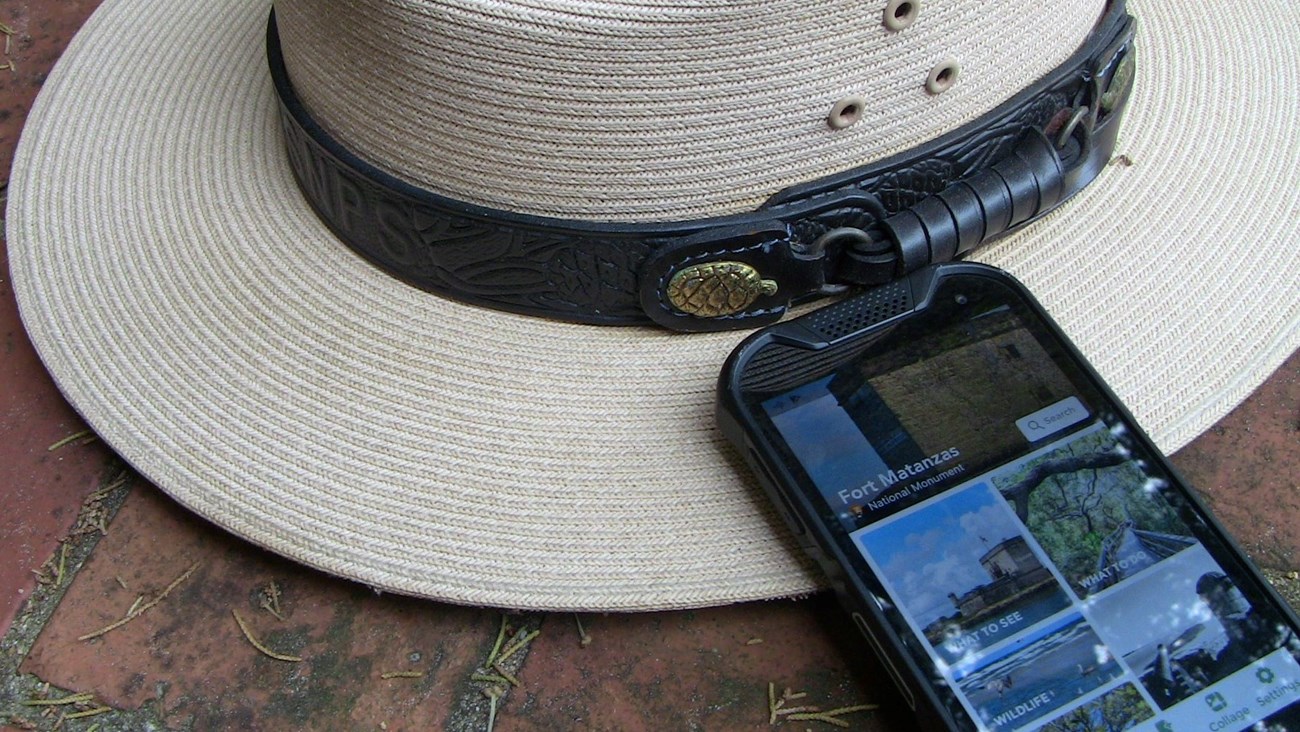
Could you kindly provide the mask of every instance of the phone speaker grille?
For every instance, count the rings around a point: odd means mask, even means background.
[[[910,311],[913,307],[911,292],[906,281],[900,280],[874,289],[810,314],[806,325],[827,341],[832,342],[863,329]]]
[[[780,391],[830,373],[845,362],[855,358],[886,332],[880,332],[871,337],[842,340],[862,329],[911,311],[913,306],[910,288],[902,281],[867,292],[805,316],[804,324],[832,347],[815,350],[777,343],[773,343],[755,353],[746,370],[740,386],[747,391],[771,392]]]
[[[771,344],[756,353],[745,370],[741,382],[741,388],[747,391],[772,392],[779,391],[807,380],[830,369],[842,355],[837,349],[833,354],[825,349],[816,351],[780,344]]]

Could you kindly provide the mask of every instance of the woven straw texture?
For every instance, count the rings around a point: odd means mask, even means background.
[[[14,284],[28,333],[63,392],[101,436],[153,482],[197,513],[275,552],[379,588],[451,601],[522,608],[625,610],[697,606],[807,592],[819,584],[713,426],[713,386],[719,365],[742,334],[683,336],[642,329],[565,325],[459,305],[399,284],[365,264],[336,242],[302,202],[284,160],[262,46],[267,7],[261,0],[108,0],[87,24],[53,72],[23,132],[11,183],[7,231]],[[1300,11],[1291,0],[1261,0],[1248,15],[1205,0],[1132,2],[1142,32],[1135,96],[1118,147],[1125,158],[1065,208],[979,256],[1026,280],[1167,451],[1184,444],[1249,392],[1300,343],[1300,147],[1293,142],[1300,102],[1278,75],[1300,65]],[[850,167],[849,152],[818,148],[823,167]],[[539,3],[483,3],[530,14]],[[654,196],[626,186],[617,195],[647,203]],[[987,4],[934,1],[921,11]],[[406,175],[437,177],[437,167],[422,172],[403,159]],[[876,152],[909,143],[901,131]],[[705,203],[725,209],[742,203],[731,198]],[[674,188],[686,213],[691,193]],[[958,86],[981,76],[975,64]],[[454,185],[499,190],[467,179]],[[752,160],[727,174],[745,177]]]
[[[472,203],[544,215],[613,220],[674,220],[751,210],[778,189],[911,148],[975,119],[1063,62],[1074,51],[1103,10],[1104,0],[1057,0],[1046,13],[1038,0],[924,3],[918,21],[894,34],[881,23],[884,3],[830,0],[617,3],[562,0],[502,3],[482,2],[280,0],[276,5],[287,66],[305,104],[329,132],[366,160],[421,187]],[[825,120],[835,102],[851,93],[868,101],[861,121],[846,130],[832,130]],[[961,61],[961,83],[942,95],[930,95],[923,85],[932,67],[950,56]]]

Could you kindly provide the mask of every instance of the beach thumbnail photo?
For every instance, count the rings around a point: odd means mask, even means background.
[[[940,657],[951,664],[1005,639],[1066,608],[1071,600],[1026,541],[1021,523],[987,483],[982,482],[945,495],[855,535],[865,555],[891,593]]]
[[[1076,594],[1083,598],[1113,585],[1195,544],[1186,527],[1158,489],[1162,483],[1144,473],[1137,462],[1121,449],[1109,430],[1099,429],[1085,434],[1056,449],[1037,456],[993,478],[994,483]]]
[[[1261,610],[1252,606],[1203,547],[1197,545],[1166,561],[1138,579],[1087,602],[1096,630],[1131,668],[1156,703],[1164,710],[1282,647],[1295,644],[1295,639],[1278,619],[1266,617]]]
[[[954,679],[985,726],[992,730],[1016,729],[1120,678],[1125,673],[1107,648],[1078,613],[1070,613],[996,650],[969,669],[959,668],[954,671]]]

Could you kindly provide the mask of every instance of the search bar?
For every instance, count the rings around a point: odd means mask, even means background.
[[[1016,420],[1016,425],[1029,442],[1041,440],[1088,418],[1089,414],[1077,397],[1070,397]]]

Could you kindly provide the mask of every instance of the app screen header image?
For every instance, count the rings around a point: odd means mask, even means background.
[[[1026,541],[1023,529],[1005,502],[985,483],[979,483],[943,497],[854,535],[858,543],[895,599],[943,661],[953,663],[1004,640],[1069,606],[1070,599]]]
[[[1016,420],[1075,397],[1072,385],[1029,331],[1007,310],[1000,310],[859,362],[854,362],[821,379],[766,400],[762,405],[779,433],[844,526],[850,531],[919,501],[941,489],[1023,453],[1030,444]]]
[[[837,394],[831,391],[831,384],[838,378],[832,375],[766,401],[763,405],[784,440],[824,497],[841,512],[855,499],[865,500],[876,495],[879,491],[864,492],[869,481],[889,468],[876,445],[888,450],[888,440],[874,444],[867,437],[861,425],[874,417],[870,413],[846,408]],[[891,419],[887,412],[879,418]],[[911,450],[905,444],[902,449]]]
[[[1028,442],[1015,423],[1022,417],[1077,394],[1075,388],[1034,336],[1007,309],[990,313],[864,365],[858,379],[868,384],[924,456],[956,446],[970,468],[984,469],[1024,450]],[[842,393],[855,384],[846,379]],[[874,438],[871,428],[865,432]]]

